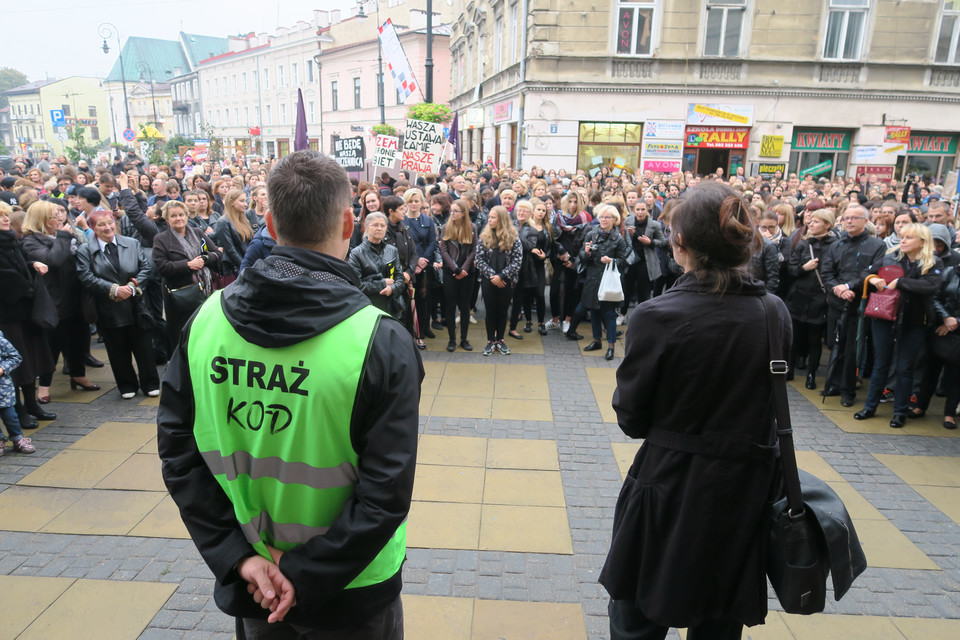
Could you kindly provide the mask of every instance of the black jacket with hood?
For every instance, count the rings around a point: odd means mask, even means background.
[[[282,554],[278,568],[294,583],[296,602],[284,621],[314,628],[349,627],[373,615],[398,596],[402,588],[401,571],[384,583],[362,588],[344,589],[373,559],[408,515],[412,493],[417,445],[420,387],[425,372],[411,337],[399,322],[383,317],[372,339],[354,402],[350,428],[352,444],[360,459],[358,484],[328,532]],[[199,454],[193,431],[194,401],[187,351],[192,319],[185,327],[166,372],[158,415],[158,440],[164,480],[199,551],[216,578],[215,599],[219,608],[229,615],[263,619],[268,615],[246,591],[246,584],[234,568],[238,561],[255,553],[240,529],[232,505]],[[265,347],[280,347],[296,344],[327,331],[369,303],[352,268],[342,260],[304,249],[277,245],[271,256],[244,270],[236,282],[223,291],[221,304],[225,315],[244,340]],[[313,370],[339,366],[335,361],[311,362]],[[293,428],[310,428],[318,425],[299,425]]]

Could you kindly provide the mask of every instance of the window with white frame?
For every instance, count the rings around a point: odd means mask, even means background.
[[[518,3],[514,2],[509,9],[509,28],[508,55],[507,59],[509,64],[514,64],[517,60],[517,54],[520,45],[517,38],[518,32]]]
[[[308,120],[311,124],[315,123],[315,110],[314,105],[316,104],[312,101],[309,101],[307,105],[307,112]]]
[[[249,91],[248,90],[247,77],[247,73],[243,72],[241,75],[242,81],[242,90],[245,92]]]
[[[314,73],[314,64],[313,60],[306,60],[307,78],[307,82],[312,84],[315,80]]]
[[[707,11],[704,47],[704,56],[735,57],[740,57],[741,40],[746,9],[746,0],[708,0],[706,7]]]
[[[870,7],[870,0],[829,0],[829,10],[826,31],[824,35],[823,58],[827,60],[859,60],[866,30],[867,14]]]
[[[503,19],[502,15],[497,15],[494,24],[494,73],[498,73],[502,70],[503,54]]]
[[[334,80],[335,81],[331,81],[331,110],[336,112],[339,108],[339,100],[338,81]]]
[[[249,107],[244,107],[244,126],[249,126],[250,122],[249,115]]]
[[[255,124],[259,126],[261,123],[260,111],[260,107],[255,105],[254,109],[255,117]]]
[[[270,86],[269,69],[264,68],[263,71],[263,84],[265,90],[270,90]]]
[[[215,97],[219,96],[219,80],[218,78],[214,78],[214,90],[213,94]]]
[[[278,88],[283,88],[285,85],[285,71],[283,65],[279,65],[278,68],[277,83],[278,81]]]
[[[361,107],[361,79],[358,77],[353,77],[353,86],[354,108],[359,110]]]
[[[655,22],[658,18],[658,0],[620,0],[617,4],[616,23],[615,31],[616,53],[622,55],[650,56],[653,52],[653,42],[655,31]]]
[[[299,84],[298,73],[298,63],[291,63],[291,82],[292,86],[296,86]]]
[[[934,58],[936,63],[956,64],[960,63],[960,57],[958,57],[958,37],[960,37],[960,0],[944,0],[940,26]]]
[[[233,85],[233,90],[234,94],[240,93],[239,92],[239,88],[237,75],[233,73],[232,77]]]
[[[272,105],[267,104],[265,108],[265,123],[271,126],[272,122]]]
[[[286,104],[282,103],[280,105],[280,124],[284,126],[287,122],[287,113]]]
[[[240,124],[239,107],[235,107],[234,110],[234,119],[233,121],[235,125],[239,126]]]

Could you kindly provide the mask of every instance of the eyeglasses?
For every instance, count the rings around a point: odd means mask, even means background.
[[[841,220],[845,222],[848,221],[860,220],[864,220],[867,218],[863,216],[843,216]]]

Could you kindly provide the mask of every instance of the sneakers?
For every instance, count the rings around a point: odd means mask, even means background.
[[[154,389],[147,392],[147,396],[150,397],[157,397],[161,394],[159,389]]]
[[[12,445],[12,450],[17,453],[28,454],[34,453],[36,449],[32,443],[31,438],[23,437],[18,441],[14,442]]]
[[[547,331],[547,325],[543,324],[539,324],[538,327],[538,331],[539,335],[544,336],[546,336],[548,332]]]
[[[469,323],[474,325],[477,324],[477,321],[472,312],[469,317]]]
[[[531,322],[527,322],[522,330],[526,333],[531,333],[533,329],[532,324]]]
[[[619,326],[623,326],[626,322],[626,315],[624,314],[618,314],[616,321],[616,325]]]
[[[889,403],[894,401],[894,393],[888,389],[884,389],[880,401],[882,403]]]
[[[484,356],[489,356],[493,354],[495,350],[495,345],[493,341],[488,341],[486,345],[483,349],[481,353]]]
[[[511,351],[504,341],[501,340],[498,344],[498,349],[502,355],[510,355]]]
[[[541,326],[548,330],[553,330],[561,328],[561,324],[551,319],[548,322]]]
[[[563,321],[561,324],[561,329],[563,333],[567,333],[569,331],[570,323],[569,321]]]
[[[121,394],[121,398],[126,400],[134,398],[136,394],[136,392],[127,392]]]

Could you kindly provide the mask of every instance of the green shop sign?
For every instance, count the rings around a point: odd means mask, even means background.
[[[944,155],[951,156],[956,155],[958,143],[958,134],[912,133],[910,137],[909,148],[908,154],[913,155]]]
[[[851,133],[847,131],[835,131],[813,130],[795,129],[792,141],[792,151],[850,151]]]
[[[800,177],[804,177],[808,175],[817,175],[828,172],[833,168],[833,160],[828,160],[800,171]]]

